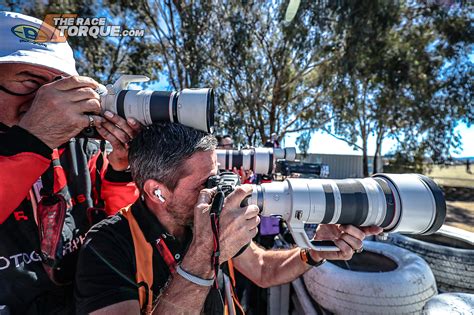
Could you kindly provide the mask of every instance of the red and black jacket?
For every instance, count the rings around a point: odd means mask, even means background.
[[[70,286],[62,287],[54,285],[49,279],[43,267],[39,253],[39,243],[38,228],[35,220],[34,203],[35,196],[33,187],[40,177],[43,186],[51,187],[52,191],[63,196],[67,204],[67,211],[61,237],[61,268],[65,280],[73,279],[78,250],[90,225],[86,210],[99,206],[104,207],[107,214],[114,214],[118,210],[134,202],[138,196],[138,191],[132,181],[129,173],[114,171],[108,164],[106,157],[102,153],[98,142],[81,138],[72,140],[57,149],[52,150],[37,138],[25,130],[17,126],[10,128],[0,125],[0,305],[8,305],[12,314],[67,313],[64,307],[74,306]],[[98,171],[97,160],[101,160],[102,167]]]

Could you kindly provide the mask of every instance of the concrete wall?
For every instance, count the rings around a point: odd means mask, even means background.
[[[298,156],[301,161],[311,163],[321,163],[328,164],[330,172],[329,177],[333,179],[354,178],[359,178],[363,177],[362,156],[356,155],[347,155],[325,154],[308,154],[305,158]],[[369,174],[373,174],[373,157],[369,155]],[[382,172],[383,170],[382,158],[380,156],[378,159],[378,168],[377,172]]]

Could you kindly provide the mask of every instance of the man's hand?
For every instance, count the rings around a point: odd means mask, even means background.
[[[104,116],[106,118],[101,124],[96,126],[97,131],[103,138],[111,143],[113,150],[108,156],[109,163],[115,171],[122,171],[127,169],[129,165],[128,158],[129,143],[138,133],[141,129],[141,124],[136,120],[132,118],[125,119],[109,111],[105,111]]]
[[[362,227],[356,227],[352,225],[326,224],[319,224],[315,236],[313,239],[318,241],[325,240],[332,240],[341,251],[315,251],[311,250],[310,254],[314,260],[319,261],[323,259],[338,260],[350,260],[356,250],[362,249],[363,245],[362,241],[366,236],[379,234],[384,230],[378,226]]]
[[[244,207],[240,206],[242,201],[253,191],[253,186],[248,184],[239,186],[225,199],[225,201],[220,220],[220,248],[221,250],[220,263],[225,262],[235,256],[241,248],[251,242],[252,238],[256,236],[258,229],[257,227],[260,222],[258,205],[251,205]]]
[[[192,274],[202,278],[209,279],[214,275],[213,266],[211,266],[211,258],[213,247],[212,248],[213,238],[210,220],[209,212],[213,198],[216,193],[216,188],[212,189],[203,189],[200,193],[194,211],[193,239],[181,265],[183,269]]]
[[[81,76],[72,76],[46,84],[39,88],[29,110],[25,114],[18,125],[27,130],[41,140],[52,149],[56,148],[78,134],[83,129],[89,126],[90,123],[88,115],[92,117],[96,126],[100,125],[105,120],[100,116],[100,97],[94,90],[98,87],[98,83],[94,80],[90,78]]]

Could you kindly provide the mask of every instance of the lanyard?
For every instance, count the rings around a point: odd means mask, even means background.
[[[164,238],[158,238],[155,243],[155,246],[167,265],[172,275],[176,272],[177,264],[177,263],[174,257],[166,244],[163,239]]]

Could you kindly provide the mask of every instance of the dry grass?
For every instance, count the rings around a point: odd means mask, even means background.
[[[467,173],[465,165],[455,165],[451,166],[433,166],[432,172],[425,174],[431,177],[439,184],[444,186],[461,187],[467,187],[474,188],[474,165],[471,166],[472,172],[471,174]]]
[[[474,196],[472,192],[474,191],[474,165],[471,165],[472,173],[468,173],[466,169],[466,165],[454,165],[452,166],[433,166],[431,172],[426,174],[428,176],[432,178],[440,185],[444,186],[444,187],[447,198],[452,201],[447,201],[447,211],[446,224],[472,232],[474,232]],[[459,201],[461,200],[469,200],[467,201]]]
[[[451,201],[447,201],[447,211],[446,224],[452,226],[466,230],[474,233],[474,202]]]

